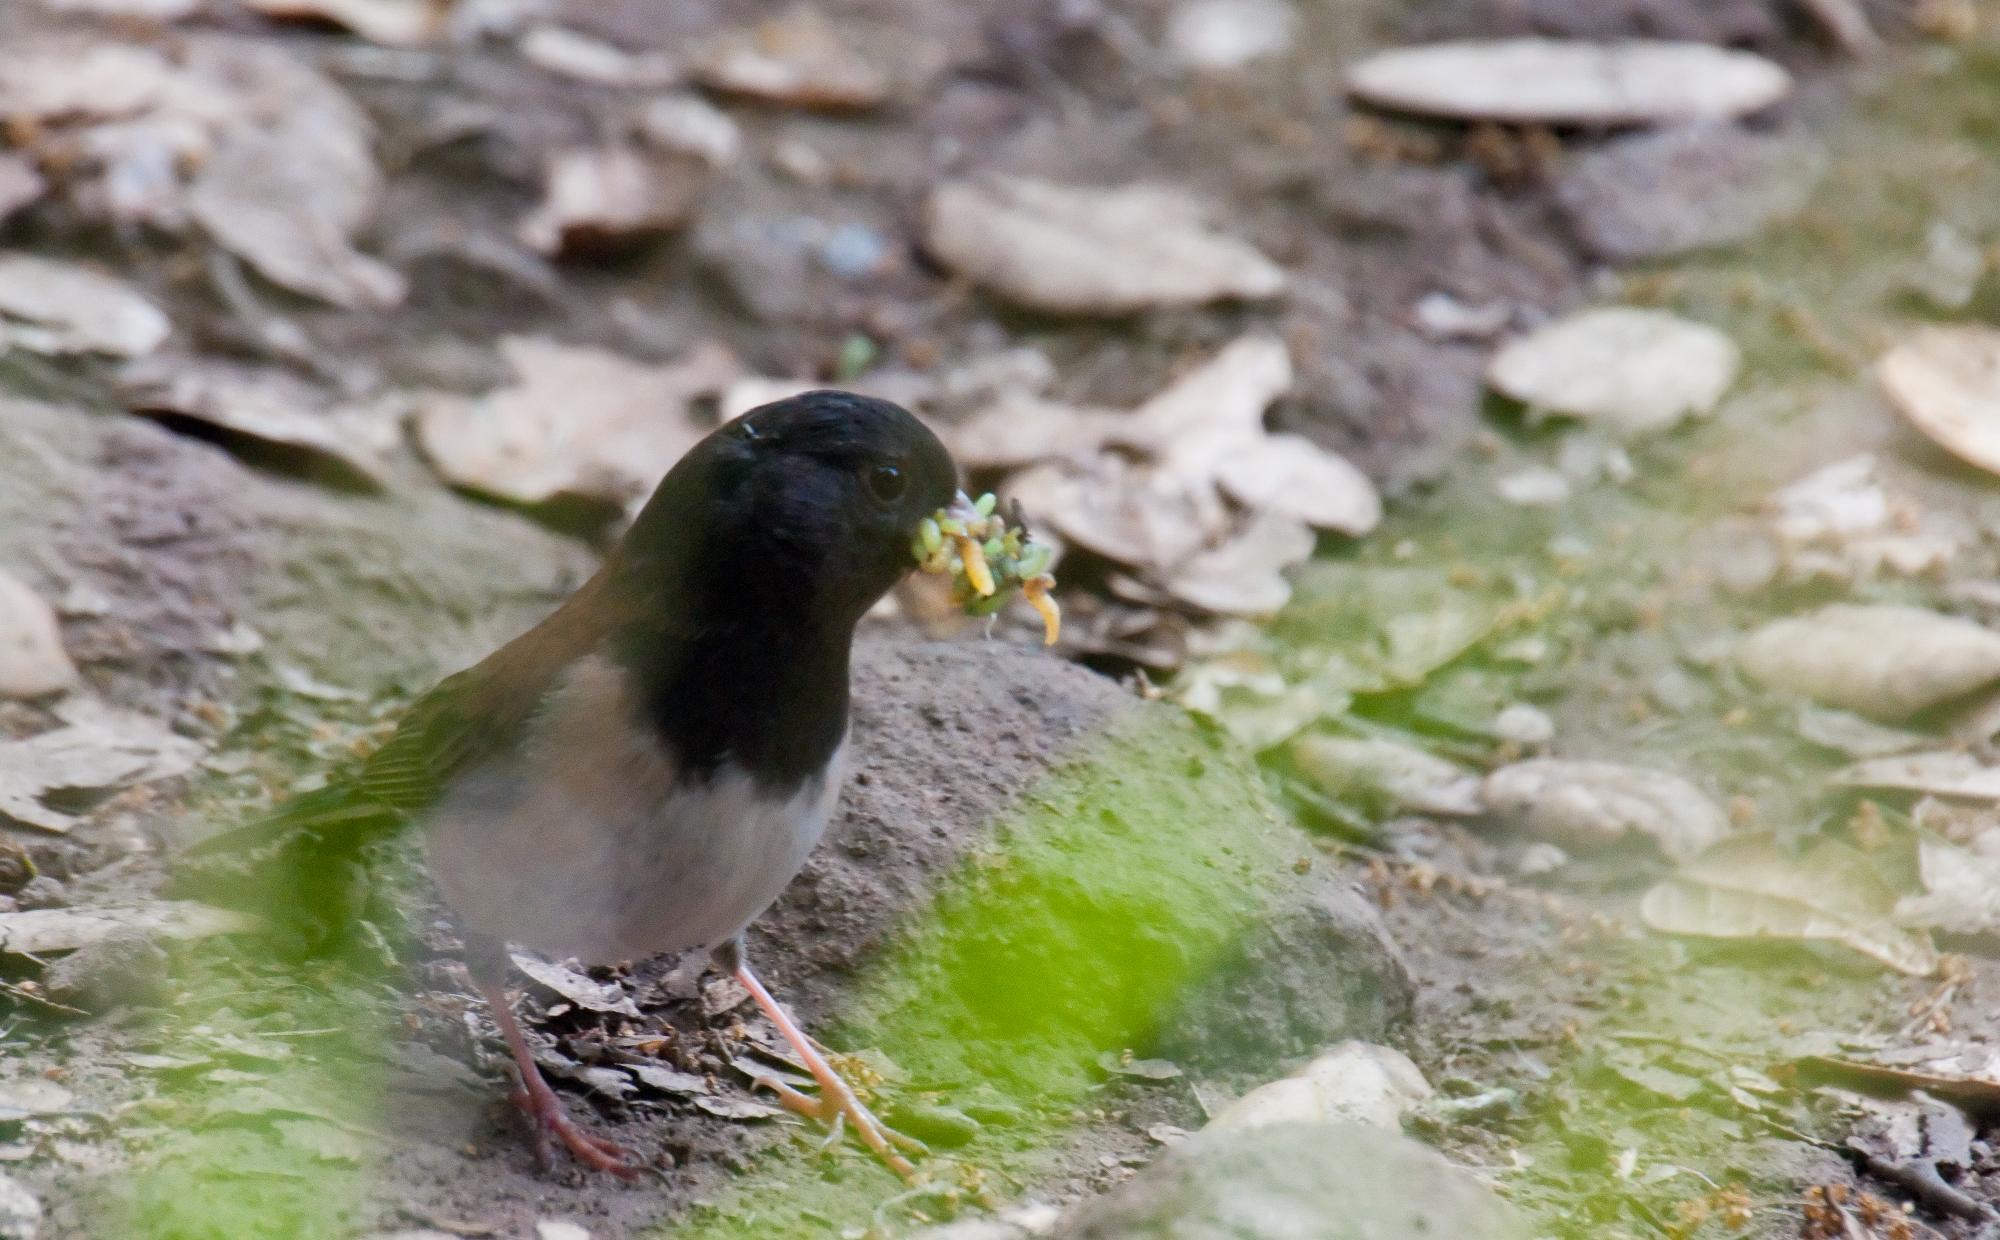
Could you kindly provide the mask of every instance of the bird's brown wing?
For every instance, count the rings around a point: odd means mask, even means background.
[[[450,676],[412,705],[387,743],[351,773],[333,779],[325,787],[290,798],[261,819],[205,839],[182,854],[191,859],[274,842],[292,835],[309,834],[334,842],[345,836],[361,843],[432,807],[454,778],[489,758],[506,753],[570,663],[596,646],[616,616],[607,607],[600,578],[594,578],[558,611],[475,666]]]

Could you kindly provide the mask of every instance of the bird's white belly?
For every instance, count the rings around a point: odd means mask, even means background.
[[[675,764],[650,731],[599,727],[590,735],[552,726],[549,733],[576,738],[560,750],[532,748],[509,767],[473,774],[442,804],[429,823],[430,867],[446,899],[470,929],[553,956],[608,963],[723,942],[761,913],[788,884],[822,834],[841,782],[841,754],[787,799],[771,795],[727,763],[705,782],[684,782]]]

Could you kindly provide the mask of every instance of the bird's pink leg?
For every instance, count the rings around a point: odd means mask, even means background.
[[[583,1131],[568,1115],[562,1102],[545,1081],[534,1059],[502,986],[480,982],[480,987],[513,1057],[521,1089],[512,1096],[535,1128],[537,1151],[545,1168],[551,1163],[549,1137],[558,1138],[578,1160],[595,1170],[608,1172],[628,1179],[636,1176],[641,1167],[631,1154],[616,1144]]]
[[[818,1083],[822,1094],[817,1101],[774,1080],[760,1082],[773,1090],[781,1104],[794,1111],[836,1126],[844,1120],[853,1127],[870,1150],[906,1181],[915,1181],[915,1168],[895,1147],[922,1153],[925,1146],[882,1125],[820,1053],[810,1037],[792,1019],[749,968],[739,960],[733,971],[735,979],[747,990],[759,1008],[771,1020]]]

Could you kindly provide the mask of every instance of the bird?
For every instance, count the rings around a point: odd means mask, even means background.
[[[600,966],[700,947],[744,988],[820,1085],[817,1099],[774,1080],[761,1081],[787,1108],[854,1131],[872,1152],[907,1179],[922,1147],[878,1121],[753,971],[742,935],[794,877],[823,833],[841,786],[848,730],[851,650],[858,621],[915,566],[911,544],[923,521],[957,495],[957,467],[945,445],[917,418],[892,402],[821,389],[760,406],[712,430],[671,468],[594,574],[546,619],[414,701],[384,744],[347,776],[294,798],[257,823],[201,842],[191,854],[289,836],[303,887],[326,880],[358,846],[411,823],[422,830],[429,873],[464,938],[466,967],[507,1044],[519,1086],[512,1096],[530,1120],[545,1167],[557,1142],[583,1166],[629,1178],[641,1169],[631,1154],[574,1121],[540,1072],[507,997],[508,944]]]

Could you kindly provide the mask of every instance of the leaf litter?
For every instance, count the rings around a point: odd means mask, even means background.
[[[79,674],[63,644],[54,609],[24,583],[0,569],[0,699],[34,699],[62,692],[78,684]]]

